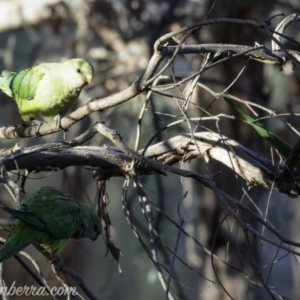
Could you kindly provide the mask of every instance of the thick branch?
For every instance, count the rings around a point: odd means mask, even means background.
[[[89,166],[105,170],[108,177],[115,176],[124,176],[124,174],[131,164],[133,158],[140,161],[136,170],[142,174],[147,175],[155,172],[159,173],[162,171],[176,173],[181,176],[191,177],[190,172],[176,168],[169,169],[167,166],[160,168],[160,164],[173,165],[183,161],[188,161],[203,156],[208,159],[212,159],[225,165],[246,181],[249,186],[260,185],[268,189],[273,188],[290,196],[297,196],[299,193],[299,188],[296,180],[288,183],[284,182],[282,178],[276,178],[280,170],[279,166],[232,140],[224,136],[210,132],[199,132],[194,134],[195,140],[189,134],[176,136],[170,139],[151,146],[146,151],[144,159],[138,159],[142,156],[137,153],[134,158],[132,153],[125,152],[126,154],[115,148],[110,148],[94,146],[67,146],[67,142],[51,144],[45,144],[24,149],[20,149],[14,154],[13,152],[4,162],[5,166],[7,170],[27,169],[40,171],[46,168],[64,168],[70,166]],[[203,175],[203,182],[206,186],[210,185],[209,180],[205,180]],[[294,170],[294,178],[299,177],[299,173]],[[155,159],[161,163],[158,165]],[[143,153],[142,149],[139,153]]]

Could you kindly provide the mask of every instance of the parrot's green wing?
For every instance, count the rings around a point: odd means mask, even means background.
[[[46,225],[46,223],[41,220],[38,216],[29,211],[23,210],[25,211],[20,210],[16,210],[6,207],[2,207],[3,210],[7,212],[15,218],[21,220],[26,223],[37,229],[45,232],[49,234],[50,234],[50,232]]]
[[[48,68],[43,66],[44,65],[40,65],[33,67],[19,72],[19,73],[14,76],[10,83],[10,87],[14,95],[16,95],[21,98],[25,100],[31,100],[35,97],[38,85],[45,75],[46,71],[47,73]]]
[[[287,158],[290,154],[293,148],[291,145],[276,135],[265,128],[261,123],[257,121],[238,106],[225,96],[224,95],[224,100],[230,104],[233,108],[243,116],[256,131],[259,135],[265,139],[285,158]],[[300,171],[300,159],[298,158],[296,163],[295,165],[296,169]]]
[[[36,193],[27,199],[22,203],[22,207],[26,207],[28,211],[29,211],[35,215],[44,222],[49,231],[54,238],[58,239],[63,239],[68,238],[72,236],[79,226],[81,221],[81,212],[80,207],[77,200],[71,196],[64,194],[57,190],[51,187],[43,187]],[[37,198],[40,201],[36,201]]]

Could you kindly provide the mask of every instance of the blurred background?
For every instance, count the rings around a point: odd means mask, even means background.
[[[263,1],[221,0],[217,1],[201,0],[140,1],[128,0],[95,1],[91,0],[0,0],[0,68],[16,72],[41,62],[57,62],[77,57],[88,60],[96,69],[93,84],[82,91],[77,107],[86,103],[89,98],[101,98],[123,90],[130,85],[143,73],[153,52],[154,42],[163,34],[204,19],[213,6],[209,18],[234,18],[264,21],[277,14],[300,13],[300,2],[296,0],[267,0]],[[86,283],[99,299],[144,299],[166,299],[157,277],[157,272],[147,254],[135,237],[125,218],[121,201],[123,178],[111,178],[107,185],[110,202],[109,211],[112,223],[114,243],[124,253],[121,259],[122,275],[118,273],[117,264],[107,252],[102,238],[91,244],[89,240],[70,241],[60,256],[64,259],[65,263],[81,275]],[[153,201],[178,222],[177,205],[185,191],[190,191],[181,206],[184,222],[184,229],[199,240],[201,244],[211,250],[214,242],[214,253],[237,266],[244,274],[217,263],[215,267],[220,280],[233,299],[268,299],[268,295],[259,287],[246,278],[246,273],[252,280],[249,254],[242,234],[230,231],[230,224],[219,226],[224,214],[213,192],[190,180],[168,175],[145,178],[143,183]],[[242,75],[230,90],[232,94],[267,107],[279,113],[288,113],[286,120],[298,129],[300,108],[299,77],[288,67],[280,72],[280,67],[251,61]],[[229,299],[219,284],[211,264],[211,257],[191,239],[182,236],[178,249],[178,254],[188,266],[177,261],[174,268],[175,279],[172,285],[179,299]],[[263,273],[278,292],[291,299],[300,299],[298,259],[264,243],[254,243],[258,261]],[[52,173],[30,173],[25,186],[25,197],[45,185],[51,185],[95,206],[97,191],[91,168],[71,167]],[[118,131],[127,145],[134,148],[138,118],[145,98],[143,94],[121,105],[102,112],[93,113],[73,126],[66,134],[67,140],[76,137],[97,121],[105,121],[105,125]],[[299,242],[300,209],[297,199],[291,199],[284,195],[255,187],[249,194],[263,211],[271,198],[268,217],[282,234]],[[243,25],[227,23],[204,27],[191,37],[194,44],[213,43],[236,44],[254,46],[255,42],[270,48],[270,39],[265,30]],[[174,121],[180,112],[175,101],[157,94],[151,100],[151,105],[144,118],[140,148],[144,147],[150,138],[161,128]],[[271,157],[270,148],[249,126],[238,121],[222,120],[220,126],[222,133],[264,156]],[[202,82],[217,92],[222,92],[235,78],[245,63],[241,58],[214,68],[203,75]],[[224,191],[238,199],[244,196],[243,185],[230,171],[216,162],[209,165],[211,174],[222,170],[217,183]],[[13,259],[4,262],[3,276],[8,286],[14,281],[20,286],[36,284],[20,264]],[[1,109],[0,114],[1,126],[19,124],[23,122],[12,99],[0,92]],[[177,57],[174,73],[179,76],[191,74],[199,69],[202,60],[196,55]],[[158,214],[156,225],[160,235],[171,249],[175,248],[178,230]],[[60,133],[34,139],[1,140],[1,148],[13,147],[17,142],[21,147],[62,140],[64,135]],[[134,190],[131,186],[128,196],[138,229],[148,245],[147,228]],[[58,285],[48,263],[32,246],[27,249],[36,260],[51,285]],[[268,127],[294,145],[297,136],[277,120],[269,120]],[[199,88],[193,99],[201,107],[209,107],[214,99],[207,93]],[[190,131],[186,124],[181,124],[157,136],[156,141]],[[226,113],[234,114],[224,101],[215,103],[211,107],[211,114]],[[181,165],[192,170],[204,171],[206,167],[201,160]],[[289,27],[287,34],[299,41],[300,23]],[[0,186],[1,200],[12,207],[12,200],[6,190]],[[88,143],[97,146],[111,143],[98,135]],[[162,250],[161,260],[169,266],[173,255]],[[216,132],[216,125],[214,121],[202,125]],[[199,116],[201,111],[194,109],[189,112],[191,116]],[[297,50],[294,44],[283,41],[287,48]],[[72,279],[63,277],[71,286],[76,285]],[[274,29],[283,17],[279,17],[274,20]],[[16,174],[11,173],[12,178],[19,179]]]

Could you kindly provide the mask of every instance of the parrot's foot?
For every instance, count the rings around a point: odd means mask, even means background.
[[[67,129],[62,128],[61,123],[61,114],[60,116],[59,114],[54,117],[54,118],[56,125],[56,127],[59,131],[60,129],[64,131],[64,140],[66,140],[66,132],[69,130]]]
[[[57,272],[61,272],[62,271],[64,267],[64,263],[62,259],[56,256],[53,256],[53,261],[52,259],[51,264],[54,264],[55,269]]]
[[[39,132],[40,128],[43,123],[42,121],[36,120],[32,120],[32,125],[33,123],[36,127],[35,134],[36,137],[42,136],[41,135]]]
[[[60,129],[64,130],[61,125],[61,115],[59,114],[55,116],[54,119],[56,124],[56,128],[59,130]]]

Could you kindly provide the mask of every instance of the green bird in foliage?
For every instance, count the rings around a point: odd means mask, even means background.
[[[0,89],[6,94],[14,99],[18,107],[18,109],[24,121],[32,121],[37,115],[41,115],[51,120],[58,116],[59,121],[61,116],[65,116],[77,100],[81,91],[84,87],[92,82],[93,74],[93,68],[91,64],[84,60],[76,58],[68,60],[63,63],[42,63],[16,73],[11,72],[6,70],[2,72],[2,77],[0,77]]]
[[[266,129],[264,125],[257,121],[238,106],[234,103],[228,98],[224,96],[224,100],[228,103],[238,112],[242,115],[244,119],[248,121],[249,123],[257,133],[271,144],[284,158],[288,158],[290,154],[293,149],[293,146],[288,143],[270,131]],[[295,168],[300,171],[300,159],[298,158],[295,165]]]
[[[32,243],[38,244],[54,258],[64,247],[68,239],[72,238],[76,239],[89,238],[94,241],[101,233],[101,220],[92,208],[69,195],[61,192],[52,187],[43,187],[33,195],[24,200],[20,206],[16,210],[5,207],[3,209],[8,212],[17,220],[17,224],[6,241],[0,249],[0,262],[1,262],[15,255],[20,251]]]

